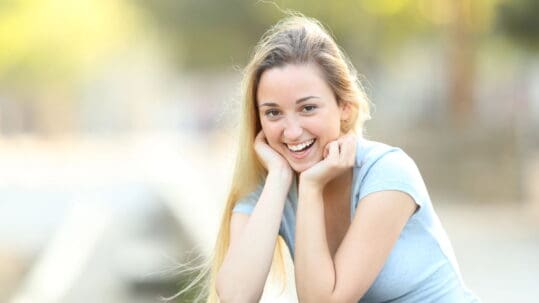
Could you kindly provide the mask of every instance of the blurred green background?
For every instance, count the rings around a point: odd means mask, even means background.
[[[138,0],[0,0],[0,302],[157,302],[160,296],[171,296],[188,277],[174,270],[175,263],[210,252],[229,181],[233,159],[241,71],[262,33],[290,9],[318,19],[327,26],[357,68],[374,106],[373,119],[366,124],[366,137],[402,147],[417,162],[439,214],[453,242],[466,283],[486,302],[532,302],[538,295],[539,276],[539,102],[539,0],[344,0],[340,1]],[[265,299],[270,302],[294,300],[286,297]]]

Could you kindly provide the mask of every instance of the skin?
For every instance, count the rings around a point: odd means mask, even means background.
[[[416,209],[416,205],[411,197],[400,191],[383,191],[370,194],[360,201],[354,218],[350,220],[349,205],[354,161],[357,141],[354,135],[340,133],[340,121],[348,118],[349,110],[346,104],[339,104],[317,65],[308,64],[304,65],[287,65],[265,71],[261,77],[257,93],[257,102],[262,129],[255,139],[254,148],[260,160],[269,172],[260,198],[251,215],[233,213],[231,221],[231,240],[229,249],[218,276],[217,289],[221,302],[252,302],[260,299],[270,266],[286,196],[295,173],[299,177],[295,254],[295,273],[297,294],[300,302],[357,302],[366,292],[378,274],[405,224]],[[314,143],[306,153],[294,154],[288,147],[314,139]]]
[[[348,117],[347,106],[338,105],[333,93],[315,65],[288,65],[267,71],[262,75],[258,92],[259,107],[263,134],[257,142],[257,150],[265,143],[260,139],[264,135],[269,146],[282,157],[299,176],[299,194],[296,235],[295,270],[298,295],[301,302],[357,302],[368,289],[378,274],[405,224],[416,208],[416,204],[407,194],[396,191],[385,191],[368,195],[359,205],[356,216],[342,235],[326,234],[327,229],[339,230],[335,221],[328,220],[327,209],[346,209],[349,199],[352,169],[354,164],[357,141],[353,135],[340,133],[340,121]],[[306,158],[295,159],[286,144],[302,142],[313,138],[317,139]],[[272,160],[274,164],[284,165],[274,153]],[[331,241],[334,235],[343,241]],[[260,106],[265,103],[274,104],[269,106]],[[315,96],[302,102],[307,96]],[[336,219],[345,219],[347,214]],[[305,107],[312,104],[315,108]],[[339,191],[347,194],[338,195]]]
[[[287,164],[296,172],[301,173],[323,159],[326,153],[325,148],[331,142],[336,140],[342,135],[340,129],[340,121],[348,117],[348,106],[338,105],[333,92],[323,78],[320,69],[314,65],[307,65],[286,65],[280,68],[274,68],[266,71],[262,74],[257,93],[258,106],[263,135],[271,148],[282,156],[287,163],[281,163],[282,166]],[[314,144],[310,149],[307,155],[300,159],[286,146],[307,142],[315,138]],[[255,148],[259,148],[260,144],[255,144]]]

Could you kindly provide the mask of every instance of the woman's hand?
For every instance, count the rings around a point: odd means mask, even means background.
[[[268,170],[268,174],[274,173],[285,179],[290,186],[292,179],[293,173],[291,168],[286,159],[282,157],[279,153],[269,146],[266,140],[264,132],[261,130],[257,135],[254,142],[254,148],[257,155],[259,159],[264,166]]]
[[[300,184],[308,184],[323,189],[327,183],[343,173],[354,165],[355,161],[357,140],[354,134],[349,133],[327,144],[324,150],[324,159],[300,174]]]

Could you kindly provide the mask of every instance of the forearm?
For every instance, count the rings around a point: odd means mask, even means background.
[[[335,267],[329,249],[327,241],[326,232],[324,211],[323,194],[322,189],[310,186],[300,186],[299,192],[296,228],[295,263],[295,270],[296,284],[299,300],[302,302],[330,302],[331,295],[334,289],[335,282]]]
[[[218,291],[223,302],[227,299],[236,302],[249,302],[256,301],[261,296],[271,265],[286,197],[289,189],[280,174],[270,173],[267,178],[263,190],[255,207],[240,235],[230,246],[219,272],[217,283]]]

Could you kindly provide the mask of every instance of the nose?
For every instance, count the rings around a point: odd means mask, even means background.
[[[285,123],[285,128],[283,133],[285,141],[293,141],[298,139],[302,136],[303,129],[301,125],[297,119],[293,118],[288,118]]]

